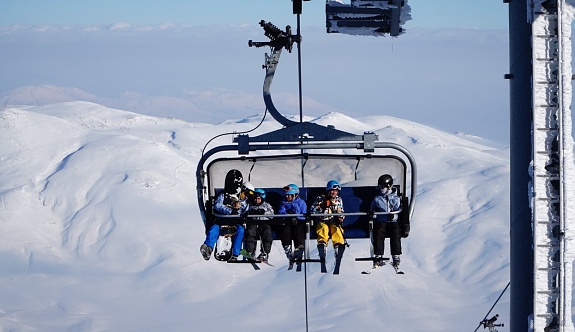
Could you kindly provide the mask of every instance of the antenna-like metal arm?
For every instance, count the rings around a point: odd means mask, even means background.
[[[293,43],[301,41],[301,36],[291,34],[291,28],[288,24],[285,31],[283,31],[276,26],[269,22],[263,20],[259,23],[264,30],[264,35],[271,40],[268,42],[254,42],[250,39],[247,46],[254,47],[270,46],[272,51],[271,56],[265,55],[265,62],[262,67],[266,70],[266,74],[263,89],[263,98],[267,109],[274,119],[286,127],[292,126],[298,124],[298,123],[288,119],[281,115],[273,103],[270,90],[275,71],[278,64],[281,53],[284,48],[291,52]]]
[[[292,35],[290,25],[286,26],[285,32],[283,31],[276,26],[269,22],[263,20],[259,22],[260,26],[264,29],[264,35],[271,40],[268,42],[255,42],[251,40],[248,41],[248,47],[258,47],[269,46],[273,49],[278,50],[284,48],[291,53],[293,46],[293,42],[299,42],[301,36],[296,35]]]

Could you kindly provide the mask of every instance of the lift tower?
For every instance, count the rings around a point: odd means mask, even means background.
[[[572,212],[567,204],[569,191],[573,195],[572,185],[568,181],[573,173],[573,145],[571,133],[571,23],[573,16],[572,0],[506,0],[510,5],[509,15],[510,37],[510,74],[505,76],[510,79],[511,165],[511,331],[534,331],[539,332],[574,331],[571,315],[572,267],[573,258],[569,253],[571,227],[567,222]]]

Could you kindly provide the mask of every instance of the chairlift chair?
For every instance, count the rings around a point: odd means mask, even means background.
[[[211,210],[212,203],[219,190],[223,187],[225,176],[230,169],[241,170],[245,181],[249,181],[257,188],[264,188],[267,193],[267,199],[277,212],[283,186],[289,183],[300,185],[300,196],[306,200],[309,207],[316,196],[325,191],[325,185],[329,180],[336,179],[343,185],[340,194],[344,201],[345,218],[344,229],[346,238],[371,238],[369,202],[375,196],[378,177],[385,173],[392,175],[395,185],[403,200],[401,216],[408,223],[414,211],[417,185],[417,171],[414,158],[407,149],[396,143],[378,141],[378,135],[368,132],[358,135],[338,130],[331,126],[324,126],[308,122],[298,122],[287,119],[276,109],[271,98],[270,88],[283,48],[291,52],[293,43],[301,40],[299,35],[292,35],[289,25],[284,31],[269,23],[261,20],[260,24],[270,42],[248,42],[249,47],[270,46],[271,55],[266,54],[264,68],[266,72],[263,88],[263,97],[267,110],[284,128],[253,137],[246,134],[237,135],[233,140],[233,144],[216,146],[202,154],[196,169],[198,204],[203,222],[207,230],[216,217]],[[309,213],[305,215],[307,222],[307,240],[306,257],[309,257],[309,240],[313,235],[310,231],[315,215]],[[281,224],[284,219],[279,215],[275,215],[272,223]],[[235,224],[238,220],[230,220],[229,224]]]

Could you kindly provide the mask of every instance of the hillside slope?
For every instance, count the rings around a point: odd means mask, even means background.
[[[406,275],[395,275],[390,267],[368,276],[359,274],[370,265],[354,261],[354,257],[364,256],[370,245],[364,240],[351,240],[339,276],[319,273],[319,266],[308,264],[306,272],[289,271],[279,243],[275,243],[269,260],[275,267],[264,266],[256,272],[247,264],[231,265],[212,260],[204,262],[198,249],[205,236],[195,197],[195,167],[206,141],[218,133],[249,130],[258,123],[258,119],[233,120],[217,125],[187,123],[181,120],[151,117],[84,102],[74,102],[35,107],[7,108],[0,110],[0,279],[0,330],[47,331],[187,331],[191,330],[284,331],[305,331],[307,312],[310,331],[382,328],[399,331],[458,331],[475,329],[509,281],[509,151],[499,150],[405,120],[382,116],[354,120],[336,112],[313,120],[352,132],[375,131],[381,140],[402,143],[416,158],[419,170],[417,205],[409,238],[405,239],[402,263]],[[509,316],[508,292],[494,309],[504,323]],[[258,132],[279,128],[276,123],[266,120]],[[229,136],[214,142],[230,144]]]

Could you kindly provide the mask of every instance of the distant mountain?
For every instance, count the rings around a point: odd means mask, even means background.
[[[77,88],[61,87],[49,85],[19,87],[11,91],[0,93],[0,106],[17,105],[40,106],[63,102],[78,101],[85,101],[94,102],[109,107],[136,112],[142,114],[161,117],[172,117],[191,122],[202,122],[216,124],[231,118],[239,118],[251,114],[265,112],[265,106],[260,95],[254,95],[237,91],[218,89],[199,91],[188,90],[161,95],[148,95],[132,92],[126,92],[117,97],[99,97]],[[288,93],[277,93],[274,97],[274,101],[279,110],[288,114],[299,114],[298,97]],[[308,114],[321,114],[338,110],[309,98],[303,98]]]
[[[83,101],[95,101],[99,98],[91,94],[76,88],[58,87],[51,85],[42,85],[40,86],[26,86],[18,88],[8,92],[0,93],[0,105],[26,105],[37,106],[65,102],[82,100]]]

